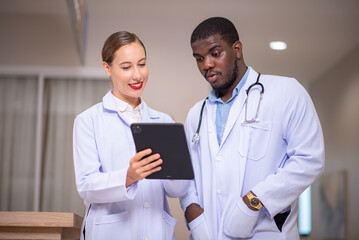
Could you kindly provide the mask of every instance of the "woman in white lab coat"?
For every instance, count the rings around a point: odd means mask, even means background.
[[[150,109],[141,97],[143,91],[147,83],[148,75],[146,52],[144,45],[136,35],[128,32],[123,31],[112,34],[105,42],[102,51],[103,67],[113,84],[113,89],[105,95],[102,102],[95,105],[78,115],[75,120],[74,127],[74,161],[77,189],[86,206],[86,210],[80,239],[174,239],[174,230],[177,220],[171,216],[166,197],[180,197],[184,195],[188,186],[188,181],[152,180],[144,179],[148,175],[161,169],[162,160],[160,154],[152,154],[150,149],[136,153],[130,129],[131,122],[174,122],[169,115]]]

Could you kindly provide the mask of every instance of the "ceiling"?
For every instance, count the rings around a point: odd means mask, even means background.
[[[306,85],[332,67],[359,44],[359,1],[355,0],[246,0],[184,0],[180,1],[170,0],[135,0],[131,1],[115,0],[87,0],[88,12],[88,29],[84,66],[96,68],[101,67],[100,51],[105,38],[114,31],[123,30],[134,32],[145,42],[149,55],[152,54],[159,77],[161,72],[167,76],[176,75],[186,76],[186,71],[193,71],[196,67],[191,55],[189,40],[191,32],[198,23],[208,17],[215,16],[224,16],[233,21],[237,28],[244,47],[244,57],[247,64],[262,72],[296,77],[302,84]],[[50,66],[81,67],[74,39],[66,1],[52,0],[0,0],[0,53],[0,65],[37,66]],[[268,48],[271,40],[281,40],[287,42],[289,48],[284,51],[275,51]]]

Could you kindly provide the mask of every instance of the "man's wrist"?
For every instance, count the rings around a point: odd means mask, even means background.
[[[252,191],[250,191],[242,198],[244,202],[247,206],[248,208],[254,211],[256,211],[260,210],[263,206],[261,202],[257,197]]]
[[[195,203],[192,203],[186,208],[185,213],[185,217],[187,221],[187,223],[189,223],[191,222],[199,216],[204,212],[204,209],[199,205]]]

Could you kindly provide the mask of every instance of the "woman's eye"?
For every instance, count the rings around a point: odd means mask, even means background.
[[[131,68],[129,66],[127,67],[122,67],[123,70],[127,70]]]

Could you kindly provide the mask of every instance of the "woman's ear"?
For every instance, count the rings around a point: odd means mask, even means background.
[[[111,74],[111,69],[108,63],[106,62],[102,62],[103,69],[104,69],[106,73],[110,78]]]
[[[242,45],[240,41],[235,41],[237,42],[233,43],[232,48],[234,51],[238,59],[240,59],[242,56]]]

